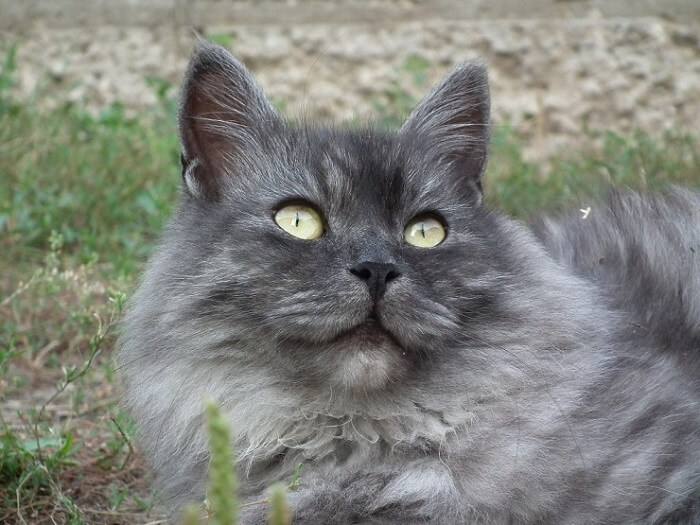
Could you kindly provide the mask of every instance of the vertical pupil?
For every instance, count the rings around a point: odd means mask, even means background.
[[[297,227],[298,227],[299,221],[299,212],[297,212],[295,213],[294,222],[294,226]]]
[[[423,237],[424,239],[426,235],[425,232],[425,224],[423,221],[421,224],[421,230],[420,230]]]

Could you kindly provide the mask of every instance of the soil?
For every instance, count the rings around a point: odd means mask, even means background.
[[[197,32],[226,44],[253,70],[272,99],[284,106],[290,116],[301,115],[320,120],[371,116],[373,106],[398,95],[416,100],[449,68],[465,58],[484,57],[489,61],[495,125],[510,124],[527,142],[528,153],[537,157],[574,143],[591,130],[662,132],[668,129],[695,131],[700,120],[700,5],[694,0],[654,1],[535,0],[531,2],[477,1],[298,1],[225,2],[213,0],[191,3],[179,0],[90,2],[67,0],[24,2],[0,1],[0,40],[18,43],[17,90],[24,94],[42,92],[36,103],[51,105],[68,100],[97,109],[117,100],[134,109],[157,103],[156,78],[178,85]]]

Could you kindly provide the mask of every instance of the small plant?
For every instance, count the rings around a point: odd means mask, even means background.
[[[236,495],[238,486],[233,465],[233,461],[229,428],[225,418],[221,415],[215,401],[209,400],[206,405],[207,424],[211,454],[209,469],[210,482],[204,507],[206,512],[205,522],[212,525],[235,525],[239,509],[239,505]],[[286,486],[279,483],[272,486],[269,490],[270,497],[246,505],[254,505],[269,504],[270,508],[268,518],[269,525],[291,525],[291,512],[286,502],[286,494],[287,490],[298,488],[300,465],[294,471],[292,482]],[[200,516],[191,508],[187,508],[183,516],[183,522],[187,525],[193,525],[200,522]]]
[[[17,108],[17,106],[9,95],[9,91],[14,85],[14,80],[13,76],[16,69],[16,57],[17,45],[10,45],[4,52],[4,58],[0,63],[0,116],[1,116]],[[0,47],[0,52],[3,50]]]
[[[75,420],[82,422],[80,414],[92,410],[85,392],[93,389],[95,363],[114,339],[113,329],[125,303],[125,293],[108,289],[100,282],[96,287],[98,272],[94,261],[75,267],[65,255],[64,236],[54,231],[49,235],[48,246],[41,265],[37,266],[26,281],[20,281],[10,293],[0,297],[0,384],[0,400],[4,404],[0,422],[0,523],[27,523],[36,521],[36,516],[68,523],[90,522],[91,509],[76,502],[66,482],[74,477],[92,452],[84,448],[84,439],[89,438]],[[37,380],[49,383],[34,395],[15,379],[20,370],[34,378],[24,380],[35,384]],[[121,496],[112,489],[104,494],[112,506],[120,504],[129,494],[123,487]],[[41,315],[43,308],[52,313],[50,319],[37,323],[33,315]],[[129,453],[121,455],[119,465],[113,470],[125,470]],[[64,411],[70,417],[57,418],[55,413]],[[115,417],[116,428],[123,424]],[[65,309],[66,300],[72,305]]]
[[[234,525],[236,521],[238,506],[236,495],[237,491],[237,483],[233,468],[231,443],[227,423],[221,415],[215,402],[209,400],[206,405],[206,410],[208,421],[208,430],[211,453],[211,459],[209,467],[210,481],[207,497],[211,510],[211,516],[210,524],[215,525]]]
[[[271,487],[269,523],[271,525],[291,525],[292,517],[291,511],[286,502],[286,492],[287,488],[283,484],[277,483]]]

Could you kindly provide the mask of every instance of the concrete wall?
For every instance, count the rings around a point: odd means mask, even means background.
[[[672,128],[697,131],[700,120],[700,2],[696,0],[520,0],[436,1],[386,0],[244,1],[122,0],[0,0],[0,40],[19,44],[18,89],[25,93],[42,90],[41,104],[70,99],[98,107],[117,99],[134,108],[156,102],[154,91],[145,79],[150,76],[163,77],[177,83],[184,69],[195,31],[223,39],[251,67],[271,96],[283,102],[291,114],[302,112],[315,118],[346,118],[371,114],[370,100],[383,100],[385,91],[405,91],[417,98],[452,65],[466,57],[483,56],[490,62],[494,115],[497,122],[507,119],[530,140],[532,152],[542,153],[576,141],[584,128],[626,131],[639,128],[654,132]]]

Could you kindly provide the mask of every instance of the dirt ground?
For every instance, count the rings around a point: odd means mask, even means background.
[[[528,140],[528,152],[544,155],[577,142],[587,130],[608,129],[623,132],[635,130],[695,129],[700,119],[700,4],[693,0],[651,1],[537,0],[525,3],[502,0],[465,2],[455,1],[270,1],[254,2],[209,0],[193,3],[178,0],[90,2],[67,0],[24,2],[0,0],[0,40],[19,44],[19,90],[26,93],[42,90],[41,104],[67,100],[97,108],[118,100],[133,108],[155,103],[162,82],[178,85],[196,33],[227,45],[252,68],[265,88],[292,116],[303,114],[315,119],[366,117],[376,110],[367,100],[381,104],[402,97],[416,99],[453,64],[470,57],[484,57],[489,61],[495,122],[512,126]]]

